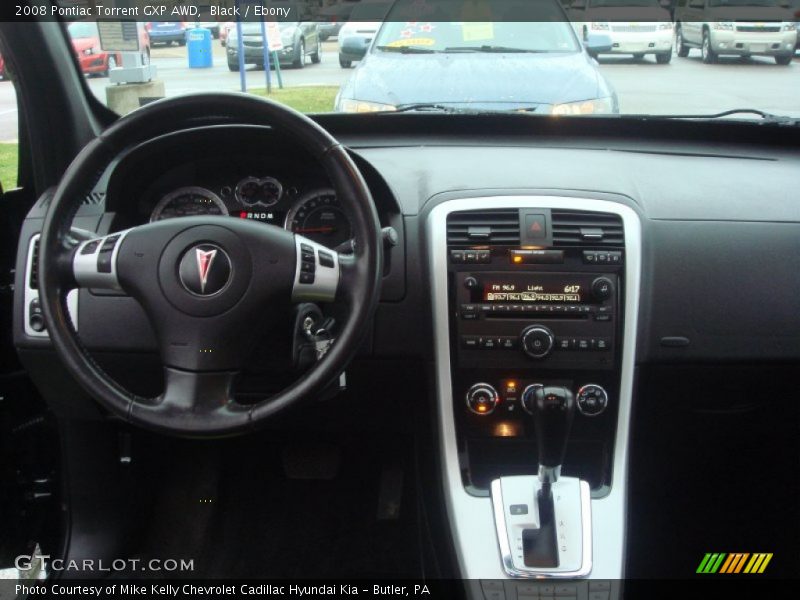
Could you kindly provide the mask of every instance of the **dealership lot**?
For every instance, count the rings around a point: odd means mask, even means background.
[[[797,57],[789,67],[775,65],[773,60],[766,58],[743,60],[722,58],[720,64],[708,65],[701,63],[699,51],[694,50],[688,59],[675,57],[670,65],[657,65],[651,56],[639,61],[625,57],[600,57],[601,69],[615,87],[620,99],[620,108],[622,113],[683,114],[704,114],[736,108],[756,107],[780,114],[800,114],[800,61]],[[153,48],[152,59],[165,83],[166,94],[170,96],[209,90],[209,80],[213,80],[213,88],[223,91],[236,91],[240,89],[239,73],[229,71],[225,59],[225,49],[214,41],[214,66],[209,69],[188,69],[186,47],[173,46]],[[283,69],[284,86],[339,86],[353,73],[352,69],[342,69],[338,63],[336,41],[323,43],[322,63],[318,65],[309,64],[303,69]],[[17,115],[15,94],[11,83],[3,81],[0,85],[0,142],[17,140]],[[247,81],[249,88],[266,88],[265,71],[248,68]],[[88,78],[87,84],[99,98],[104,99],[108,80],[104,78]],[[277,83],[273,72],[273,86]],[[660,77],[652,77],[655,71]]]

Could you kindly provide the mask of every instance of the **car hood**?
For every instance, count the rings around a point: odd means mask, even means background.
[[[372,52],[357,68],[340,97],[390,104],[397,106],[416,103],[433,103],[462,108],[502,110],[585,100],[613,95],[610,87],[599,74],[591,60],[584,54],[579,52],[564,54],[498,54],[464,53],[409,55],[379,52]]]
[[[99,48],[100,45],[99,38],[80,38],[78,39],[73,39],[72,42],[73,47],[76,52],[81,52],[89,48],[95,47]]]

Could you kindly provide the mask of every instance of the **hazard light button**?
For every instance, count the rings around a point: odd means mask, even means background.
[[[523,243],[528,243],[543,240],[547,238],[546,223],[546,218],[544,214],[524,214],[524,239]]]

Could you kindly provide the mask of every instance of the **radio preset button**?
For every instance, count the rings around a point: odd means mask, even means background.
[[[461,336],[462,347],[469,349],[476,349],[480,347],[480,336]]]

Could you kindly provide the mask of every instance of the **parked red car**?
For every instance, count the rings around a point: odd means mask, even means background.
[[[74,22],[69,25],[68,29],[77,60],[84,74],[98,74],[102,76],[108,76],[109,71],[121,63],[121,57],[120,53],[107,52],[102,49],[96,22]],[[150,45],[149,36],[145,28],[139,26],[140,46],[148,62],[150,54]]]

